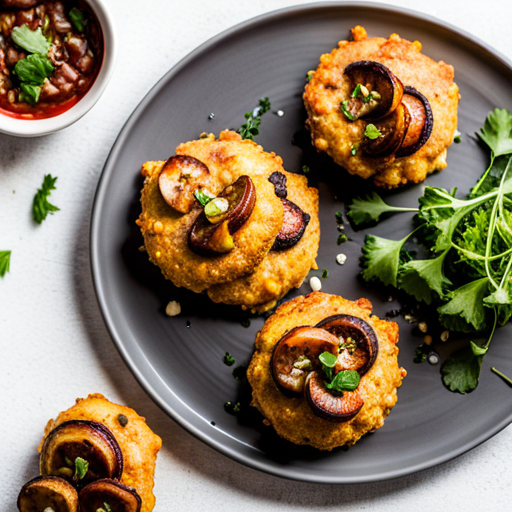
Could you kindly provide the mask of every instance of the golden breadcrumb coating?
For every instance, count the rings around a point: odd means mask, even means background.
[[[429,173],[446,168],[446,151],[453,140],[457,125],[457,110],[459,99],[459,90],[454,81],[454,68],[442,61],[436,62],[421,53],[422,45],[417,41],[411,42],[393,34],[388,38],[367,38],[365,28],[358,26],[352,29],[354,41],[340,41],[337,48],[321,56],[319,65],[306,86],[303,97],[308,114],[307,125],[311,132],[312,142],[318,151],[326,152],[335,162],[343,167],[350,173],[366,179],[372,178],[377,185],[389,188],[399,187],[411,182],[418,183],[424,180]],[[351,93],[349,81],[343,73],[348,64],[362,60],[375,61],[387,66],[405,85],[414,87],[428,99],[432,109],[434,120],[433,130],[428,142],[415,153],[406,157],[368,158],[358,151],[355,156],[351,154],[352,146],[362,140],[366,123],[361,120],[350,122],[340,109],[341,102],[347,99]]]
[[[366,433],[375,431],[384,424],[384,420],[397,401],[397,390],[406,374],[405,370],[399,367],[397,360],[398,324],[371,315],[372,305],[368,300],[363,298],[353,302],[338,296],[317,292],[313,292],[306,296],[301,296],[287,302],[278,308],[275,314],[268,319],[256,338],[255,351],[247,373],[248,379],[253,391],[252,405],[259,410],[280,436],[296,444],[309,445],[322,450],[330,450],[343,445],[351,446]],[[358,390],[364,400],[364,405],[358,414],[350,421],[339,423],[328,421],[315,415],[304,397],[292,398],[284,395],[277,387],[272,377],[270,366],[273,349],[276,344],[287,331],[295,327],[305,325],[314,325],[324,318],[336,314],[349,314],[363,319],[373,327],[378,339],[379,349],[375,362],[372,367],[361,379]]]
[[[44,432],[44,436],[39,446],[40,452],[45,439],[54,428],[67,421],[78,420],[95,421],[108,427],[117,441],[122,451],[124,464],[121,482],[136,489],[142,500],[141,512],[151,512],[155,505],[155,498],[153,494],[154,476],[157,455],[162,445],[161,438],[148,427],[144,418],[140,416],[131,408],[113,403],[100,394],[92,394],[84,399],[77,399],[75,405],[60,413],[55,420],[49,420]],[[125,416],[128,421],[125,427],[121,425],[118,418],[120,414]]]

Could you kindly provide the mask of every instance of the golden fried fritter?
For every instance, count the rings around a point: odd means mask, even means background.
[[[319,65],[306,86],[303,98],[308,112],[307,125],[310,129],[313,144],[319,151],[326,152],[338,164],[342,166],[350,173],[366,179],[372,177],[376,185],[391,188],[423,181],[429,173],[446,168],[446,150],[452,142],[457,126],[458,86],[453,82],[454,68],[442,61],[436,62],[421,53],[421,44],[417,41],[411,43],[394,33],[388,38],[366,38],[366,30],[359,26],[353,29],[354,42],[340,41],[337,48],[321,56]],[[342,101],[347,100],[352,92],[350,82],[343,73],[347,65],[359,61],[376,61],[389,68],[405,85],[414,87],[428,99],[433,112],[434,122],[432,134],[424,146],[415,153],[407,157],[368,158],[359,150],[352,156],[352,148],[361,142],[366,124],[363,120],[349,121],[339,108]]]
[[[64,422],[72,420],[84,420],[98,422],[108,427],[113,434],[119,445],[123,455],[124,467],[121,482],[136,489],[142,500],[141,512],[151,512],[155,505],[155,498],[153,494],[154,476],[157,455],[162,445],[161,438],[152,432],[146,423],[144,418],[140,416],[131,408],[112,403],[100,394],[91,394],[85,399],[77,399],[75,405],[60,413],[55,420],[50,420],[46,426],[44,436],[39,447],[40,452],[45,439],[51,431]],[[127,420],[126,426],[122,426],[119,420],[119,415],[124,415]]]
[[[315,259],[317,255],[320,236],[320,227],[318,217],[318,189],[308,187],[307,180],[304,176],[283,171],[279,171],[286,175],[288,194],[287,198],[299,206],[302,210],[310,215],[310,221],[300,241],[294,246],[288,249],[280,251],[270,251],[262,262],[251,274],[227,283],[211,287],[208,291],[208,295],[215,302],[220,302],[228,304],[243,304],[245,308],[253,309],[259,312],[264,312],[275,306],[277,300],[284,296],[291,288],[300,286],[311,268],[316,268]]]
[[[365,433],[374,431],[382,426],[385,418],[396,403],[397,397],[397,390],[406,374],[405,370],[398,366],[397,357],[398,325],[393,322],[385,321],[371,315],[372,305],[368,300],[363,298],[353,302],[340,297],[319,292],[314,292],[306,296],[300,296],[283,304],[267,321],[256,337],[254,354],[247,373],[248,379],[253,391],[252,405],[260,411],[280,436],[296,444],[309,445],[322,450],[330,450],[343,445],[351,446]],[[352,420],[342,423],[331,422],[315,415],[304,397],[292,398],[286,396],[277,388],[272,376],[270,366],[274,346],[286,332],[295,327],[316,324],[323,319],[336,314],[347,314],[361,318],[372,326],[378,338],[379,350],[375,362],[369,371],[361,379],[358,389],[364,400],[364,405],[360,411]]]

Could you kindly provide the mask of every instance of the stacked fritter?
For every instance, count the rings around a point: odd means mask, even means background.
[[[320,231],[318,217],[318,190],[308,187],[306,177],[284,171],[282,159],[273,153],[264,152],[262,147],[249,140],[242,140],[239,134],[225,130],[216,140],[213,134],[179,145],[175,155],[165,162],[146,162],[141,171],[146,178],[141,196],[142,212],[137,222],[144,237],[144,245],[151,261],[161,269],[164,276],[179,287],[184,287],[198,293],[206,290],[212,301],[241,306],[259,313],[268,310],[293,287],[299,287],[311,268],[316,268],[315,261],[318,250]]]

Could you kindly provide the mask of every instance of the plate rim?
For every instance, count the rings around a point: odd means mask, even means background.
[[[106,185],[114,169],[116,158],[127,135],[147,106],[160,91],[162,87],[198,56],[214,47],[218,43],[243,31],[248,27],[253,28],[261,24],[272,22],[289,15],[297,15],[302,12],[321,11],[327,8],[339,10],[354,8],[371,11],[382,11],[389,14],[405,15],[444,29],[461,37],[493,56],[512,72],[512,61],[489,44],[468,32],[429,14],[384,3],[336,0],[306,3],[273,10],[256,16],[228,28],[207,40],[186,55],[173,66],[152,86],[132,112],[122,127],[112,146],[100,175],[92,204],[89,238],[89,258],[94,290],[103,320],[115,347],[129,370],[146,393],[163,412],[188,432],[198,439],[227,457],[248,467],[279,477],[291,480],[313,483],[334,484],[349,484],[378,482],[399,478],[423,471],[454,459],[475,448],[497,434],[512,422],[512,412],[492,428],[464,445],[446,452],[441,456],[404,468],[384,472],[363,478],[357,477],[317,475],[300,471],[289,467],[283,473],[277,465],[245,455],[217,440],[180,415],[161,397],[142,373],[125,346],[112,318],[100,276],[99,234],[102,217],[99,212],[106,195]]]

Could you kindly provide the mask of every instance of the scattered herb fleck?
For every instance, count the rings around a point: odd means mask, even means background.
[[[355,119],[354,117],[349,110],[348,105],[349,103],[347,99],[340,104],[341,111],[350,121],[354,121]]]
[[[246,378],[247,366],[243,365],[240,365],[233,370],[232,374],[234,378],[238,381],[244,381]]]
[[[315,71],[311,70],[309,71],[308,72],[306,76],[306,80],[309,84],[309,82],[312,78],[314,75]]]
[[[232,366],[235,362],[235,359],[228,353],[230,352],[226,352],[223,358],[223,363],[228,366]]]
[[[249,318],[246,318],[241,321],[241,325],[245,328],[249,328],[251,324],[251,322]]]
[[[84,31],[88,21],[84,13],[74,6],[69,12],[69,17],[72,23],[79,32],[83,32]]]
[[[310,172],[310,170],[309,166],[305,165],[303,165],[302,170],[303,173],[306,174]]]
[[[197,189],[194,193],[196,200],[200,203],[203,208],[214,198],[206,189]]]
[[[453,143],[459,144],[461,141],[461,137],[462,136],[458,135],[456,136],[455,136],[453,141],[455,142]]]
[[[338,235],[337,241],[337,245],[341,245],[347,241],[348,241],[348,237],[343,233],[342,233]]]
[[[88,470],[89,464],[86,460],[78,456],[75,460],[75,472],[73,476],[73,481],[78,482],[84,478]]]
[[[121,414],[119,414],[117,419],[118,419],[119,424],[124,428],[128,423],[128,419],[125,415]]]
[[[370,123],[366,127],[364,134],[367,138],[372,139],[376,139],[383,134],[377,129],[375,125]]]
[[[326,279],[328,277],[329,273],[327,269],[324,269],[321,276],[323,278],[321,279]]]
[[[224,405],[225,411],[229,413],[230,414],[235,415],[239,413],[241,409],[241,405],[240,402],[234,403],[230,401],[226,401]]]
[[[243,124],[241,126],[238,132],[242,137],[244,139],[248,139],[253,140],[254,136],[259,135],[259,128],[261,121],[261,116],[270,110],[271,106],[269,99],[266,97],[259,100],[258,106],[251,112],[245,113],[244,116],[247,121]]]
[[[425,361],[427,357],[427,354],[423,345],[421,345],[415,349],[415,355],[413,359],[413,363],[419,364]]]
[[[8,251],[0,251],[0,277],[4,277],[7,272],[9,272],[10,268],[10,262],[11,252],[10,250]]]
[[[35,195],[33,202],[33,210],[32,208],[33,218],[37,224],[41,224],[46,218],[48,214],[52,214],[57,211],[59,211],[59,208],[49,203],[48,198],[51,194],[51,190],[56,190],[55,184],[58,178],[54,178],[50,175],[45,175],[42,186]]]
[[[359,151],[360,143],[355,143],[351,145],[351,154],[352,156],[356,156],[358,149]]]

